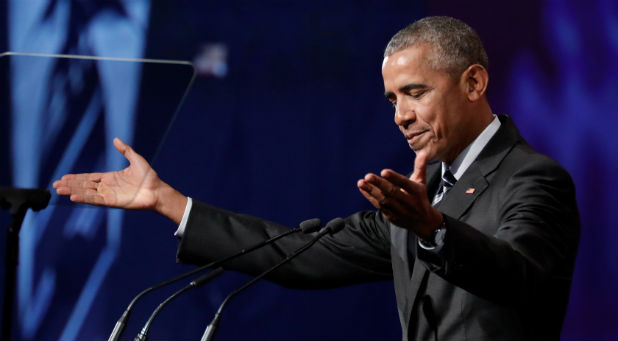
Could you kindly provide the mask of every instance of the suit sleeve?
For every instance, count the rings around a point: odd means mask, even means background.
[[[335,287],[362,282],[391,279],[390,246],[388,224],[380,214],[374,211],[363,211],[355,214],[345,219],[346,227],[335,235],[327,235],[305,252],[273,273],[268,279],[277,283],[288,287],[309,289]],[[179,261],[200,265],[232,254],[243,248],[251,246],[285,231],[287,227],[261,219],[224,210],[194,200],[184,236],[180,239],[177,256]],[[252,252],[229,262],[224,268],[253,275],[257,275],[275,264],[310,240],[314,236],[297,233],[283,238],[273,244]]]

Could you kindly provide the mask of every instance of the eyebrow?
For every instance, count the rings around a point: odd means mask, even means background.
[[[411,83],[403,86],[398,89],[399,92],[408,92],[412,90],[419,89],[423,89],[428,87],[427,85],[418,83]],[[395,96],[393,92],[389,91],[388,91],[384,93],[384,95],[387,99],[391,99]]]

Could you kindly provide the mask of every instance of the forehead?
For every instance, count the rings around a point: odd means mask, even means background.
[[[415,45],[396,52],[384,58],[382,65],[382,70],[388,67],[394,67],[398,68],[405,67],[410,67],[429,66],[433,54],[430,46],[426,44],[422,44],[420,45]]]
[[[445,71],[438,71],[433,69],[431,61],[432,61],[433,52],[430,46],[424,44],[410,47],[394,53],[383,60],[382,67],[382,73],[386,87],[389,85],[399,87],[401,82],[420,82],[425,83],[437,78],[441,78],[447,75]]]

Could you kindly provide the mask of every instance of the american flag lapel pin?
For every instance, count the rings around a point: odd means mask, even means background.
[[[475,188],[469,188],[464,192],[467,194],[473,194],[475,192]]]

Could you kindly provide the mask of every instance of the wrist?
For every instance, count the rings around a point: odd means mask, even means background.
[[[427,224],[428,230],[424,231],[423,235],[419,235],[420,239],[426,241],[433,241],[436,235],[440,230],[445,228],[445,224],[444,217],[438,210],[434,209],[432,213],[432,217]]]
[[[443,244],[446,231],[446,224],[443,214],[441,221],[437,228],[432,231],[429,237],[420,239],[420,244],[425,248],[432,249],[438,246]]]
[[[188,200],[187,197],[182,194],[166,183],[162,181],[156,192],[156,202],[153,210],[158,213],[179,224],[182,218]]]

